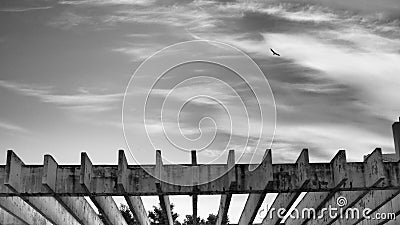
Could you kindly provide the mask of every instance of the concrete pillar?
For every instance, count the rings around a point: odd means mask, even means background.
[[[392,127],[393,133],[394,143],[395,149],[395,153],[397,161],[400,160],[400,119],[399,117],[399,121],[394,123],[393,123]]]
[[[277,211],[272,212],[272,209],[276,210],[281,209],[285,209],[286,214],[290,208],[299,196],[301,192],[297,192],[293,193],[279,193],[270,208],[270,210],[262,221],[262,225],[277,225],[281,222],[282,218],[278,218]],[[303,149],[301,153],[296,162],[297,172],[297,186],[300,188],[305,188],[307,184],[308,184],[310,180],[309,171],[309,160],[308,149]]]
[[[93,203],[98,209],[101,214],[102,214],[109,225],[127,225],[127,224],[112,197],[113,196],[94,196],[90,195],[91,185],[93,174],[93,165],[90,159],[86,153],[82,151],[81,155],[81,159],[80,176],[79,180],[82,187],[84,189],[88,192],[89,196]]]
[[[100,218],[99,218],[97,214],[84,197],[65,197],[54,194],[54,197],[79,223],[87,225],[104,225]],[[42,178],[42,184],[46,187],[52,192],[55,193],[56,191],[56,181],[57,175],[58,165],[54,158],[49,155],[44,155],[44,162]]]
[[[217,217],[216,225],[223,225],[227,223],[227,215],[229,208],[232,195],[232,194],[227,193],[229,194],[222,194],[221,196],[219,208],[218,212]],[[229,181],[230,185],[230,189],[235,188],[237,182],[235,170],[235,154],[234,150],[229,150],[226,168],[227,168],[227,173],[226,175]]]
[[[156,184],[156,187],[159,193],[159,199],[161,207],[162,208],[164,213],[164,217],[168,219],[168,225],[173,225],[172,212],[171,212],[169,196],[168,195],[164,195],[162,189],[162,179],[161,179],[163,175],[163,163],[162,159],[161,150],[156,150],[156,159],[155,176],[158,181]]]
[[[53,223],[61,225],[64,224],[74,225],[78,225],[79,223],[54,197],[22,197],[23,200],[41,214],[48,220]],[[5,183],[6,186],[16,193],[20,193],[22,187],[21,182],[24,171],[24,164],[22,161],[13,151],[9,150],[7,153],[6,176]],[[51,181],[52,179],[55,180],[54,173],[43,176],[41,181],[47,183],[51,186],[56,181]],[[44,167],[42,173],[54,166],[54,162],[51,162],[51,159],[47,157],[48,163],[47,167]],[[32,182],[36,182],[33,179]]]
[[[383,165],[381,148],[377,148],[369,155],[365,159],[363,165],[364,177],[356,177],[349,175],[349,179],[344,185],[345,188],[351,188],[352,185],[359,186],[361,183],[368,187],[376,187],[384,181],[385,177],[385,173]],[[344,211],[347,209],[355,206],[357,202],[358,202],[368,194],[370,190],[364,190],[360,191],[342,191],[335,193],[333,197],[329,200],[325,206],[326,207],[329,205],[340,208]],[[328,224],[341,224],[344,222],[339,217],[333,218],[329,218],[326,214],[324,218]],[[347,204],[343,206],[337,206],[337,200],[339,197],[347,199]],[[342,167],[343,173],[352,173],[346,167]],[[310,225],[319,225],[318,221],[310,221]],[[337,170],[339,171],[339,167]]]
[[[199,179],[199,169],[197,165],[197,155],[195,150],[192,150],[191,153],[191,161],[193,172],[193,184],[194,184],[193,188],[192,203],[192,211],[193,225],[197,225],[197,212],[198,196],[196,193],[198,188],[197,184],[199,183],[198,177]]]
[[[117,184],[121,192],[124,193],[124,197],[136,221],[141,225],[150,225],[150,222],[148,218],[147,213],[144,207],[142,200],[140,196],[130,196],[125,194],[128,186],[127,180],[128,174],[128,163],[126,157],[124,153],[124,150],[119,150],[118,155],[118,171]]]
[[[391,216],[389,213],[396,215],[395,220],[389,219],[391,218],[381,219],[367,219],[363,220],[359,223],[356,225],[372,225],[391,224],[396,225],[400,223],[400,217],[397,215],[400,215],[400,203],[399,205],[400,199],[400,195],[397,195],[392,199],[385,204],[383,205],[371,215],[371,218],[376,218],[377,213],[378,214],[382,215],[383,214],[388,217]]]
[[[335,191],[331,192],[308,192],[299,203],[296,208],[301,214],[303,209],[312,208],[318,212],[321,208],[325,206],[334,200]],[[334,190],[339,188],[343,186],[348,180],[348,175],[346,171],[346,166],[347,162],[346,159],[346,154],[344,150],[340,150],[330,162],[333,173],[333,184],[329,184]],[[292,218],[288,217],[284,224],[290,225],[307,224],[308,221],[313,222],[308,219],[300,217],[301,218]],[[309,176],[313,176],[310,173]]]
[[[230,203],[232,196],[232,194],[225,194],[221,195],[220,203],[218,212],[216,225],[223,225],[227,224],[227,214],[229,209]]]
[[[247,225],[252,223],[258,211],[261,206],[266,195],[266,193],[262,193],[260,194],[249,194],[248,198],[239,220],[239,225]],[[266,176],[258,179],[253,178],[254,182],[258,180],[259,184],[257,185],[262,185],[265,190],[269,183],[269,182],[273,180],[271,150],[267,150],[261,163],[256,169],[252,171],[254,175],[254,171],[263,171],[263,173],[259,173]],[[249,185],[254,185],[253,183]]]

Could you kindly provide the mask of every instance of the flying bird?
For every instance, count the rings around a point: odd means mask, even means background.
[[[279,56],[281,55],[276,52],[271,48],[270,49],[273,54],[274,55]]]

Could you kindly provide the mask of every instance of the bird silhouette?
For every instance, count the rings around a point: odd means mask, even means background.
[[[271,48],[270,49],[273,54],[274,55],[279,56],[281,55],[276,52]]]

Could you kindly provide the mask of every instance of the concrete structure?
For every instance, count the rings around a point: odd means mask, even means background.
[[[124,151],[118,151],[118,165],[94,165],[86,153],[82,153],[80,165],[60,165],[49,155],[45,155],[43,165],[26,165],[12,150],[8,150],[6,165],[0,166],[0,224],[38,224],[42,225],[61,224],[105,225],[97,215],[84,196],[88,196],[104,217],[107,224],[114,225],[127,225],[111,196],[123,196],[128,204],[136,220],[143,225],[149,225],[150,222],[140,196],[147,195],[158,196],[169,225],[173,224],[170,206],[169,195],[191,195],[193,203],[193,217],[197,218],[197,205],[198,195],[221,195],[217,221],[217,225],[225,224],[231,198],[235,194],[249,194],[238,224],[243,225],[252,224],[266,195],[270,193],[279,193],[261,224],[266,225],[276,225],[282,222],[283,218],[267,216],[275,209],[283,209],[284,216],[302,192],[308,192],[295,208],[299,211],[309,208],[315,209],[310,215],[320,215],[321,219],[303,218],[287,218],[284,224],[366,224],[398,224],[400,211],[400,163],[399,159],[400,133],[400,121],[392,125],[396,152],[388,155],[382,154],[381,148],[377,148],[361,162],[347,162],[345,150],[340,150],[329,163],[309,163],[308,149],[303,149],[295,163],[281,164],[272,164],[271,150],[266,151],[261,164],[253,172],[248,169],[254,165],[242,164],[235,164],[234,150],[230,150],[226,164],[218,164],[202,165],[197,163],[196,152],[192,150],[192,162],[184,167],[176,165],[164,165],[160,150],[156,150],[156,165],[128,165]],[[396,220],[385,218],[371,220],[363,217],[349,219],[338,216],[329,216],[324,209],[338,205],[337,200],[344,197],[347,201],[345,205],[339,207],[344,211],[351,208],[370,209],[368,215],[391,213],[396,216]],[[222,176],[215,180],[205,184],[209,174]],[[182,178],[191,185],[185,186],[172,185],[179,182]]]

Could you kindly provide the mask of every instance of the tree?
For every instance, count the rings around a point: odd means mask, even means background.
[[[165,216],[165,214],[163,211],[162,207],[159,205],[159,207],[153,206],[153,211],[149,211],[148,214],[148,216],[150,220],[151,225],[161,225],[168,224],[168,220]],[[176,220],[179,215],[178,214],[173,212],[174,205],[172,203],[170,206],[171,210],[172,218],[174,225],[181,225],[181,223],[180,222]]]
[[[127,205],[121,204],[119,209],[121,213],[128,225],[139,225],[139,223],[135,220],[133,215],[131,211],[130,212],[130,208]]]
[[[217,216],[213,214],[209,214],[209,215],[206,220],[202,219],[199,217],[197,217],[197,224],[200,225],[215,225],[217,220]],[[191,215],[186,215],[186,217],[183,222],[182,225],[192,225],[193,223],[193,216]],[[227,225],[229,221],[227,217],[225,225],[226,223]]]
[[[121,213],[123,217],[128,225],[139,225],[139,223],[135,220],[133,215],[130,209],[127,205],[121,204],[119,208],[119,210]],[[108,224],[106,220],[104,215],[101,213],[98,215],[100,219],[101,219],[103,223],[107,225]]]
[[[191,215],[186,215],[186,219],[185,217],[183,224],[181,225],[192,225],[194,221],[193,216]],[[205,225],[206,223],[203,218],[202,220],[200,217],[197,217],[197,224],[200,225]]]
[[[217,216],[213,214],[209,214],[209,216],[207,218],[206,225],[215,225],[217,221]],[[227,220],[225,224],[227,224],[228,221]]]

